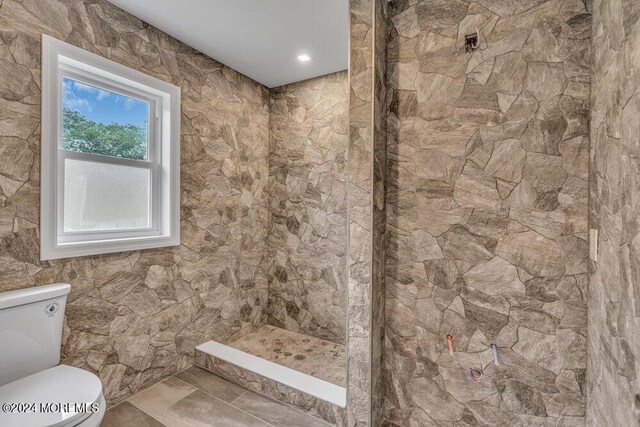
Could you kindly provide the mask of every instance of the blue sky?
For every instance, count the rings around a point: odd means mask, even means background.
[[[78,82],[68,78],[63,78],[63,108],[66,108],[78,111],[85,117],[90,120],[107,124],[114,122],[121,124],[134,124],[138,126],[144,126],[147,119],[148,103],[134,99]]]

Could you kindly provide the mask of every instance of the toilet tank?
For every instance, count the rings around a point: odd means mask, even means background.
[[[57,365],[60,359],[62,332],[66,302],[70,288],[70,284],[51,284],[18,290],[0,293],[0,357],[0,386],[32,374]]]

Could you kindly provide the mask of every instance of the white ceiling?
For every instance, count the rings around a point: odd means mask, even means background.
[[[270,88],[347,69],[348,57],[348,0],[121,0],[108,0],[116,5],[224,64]],[[308,54],[312,59],[305,63],[299,62],[297,55]]]

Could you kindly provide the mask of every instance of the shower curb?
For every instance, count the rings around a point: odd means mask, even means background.
[[[196,352],[195,364],[200,367],[256,392],[288,405],[338,426],[346,426],[346,412],[344,408],[287,385],[226,361],[207,353],[197,347]]]

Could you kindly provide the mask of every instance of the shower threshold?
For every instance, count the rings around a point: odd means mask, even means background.
[[[346,401],[346,364],[345,349],[342,345],[267,325],[234,341],[225,344],[214,341],[209,341],[196,347],[197,354],[196,363],[206,369],[253,390],[339,425],[343,424]]]

